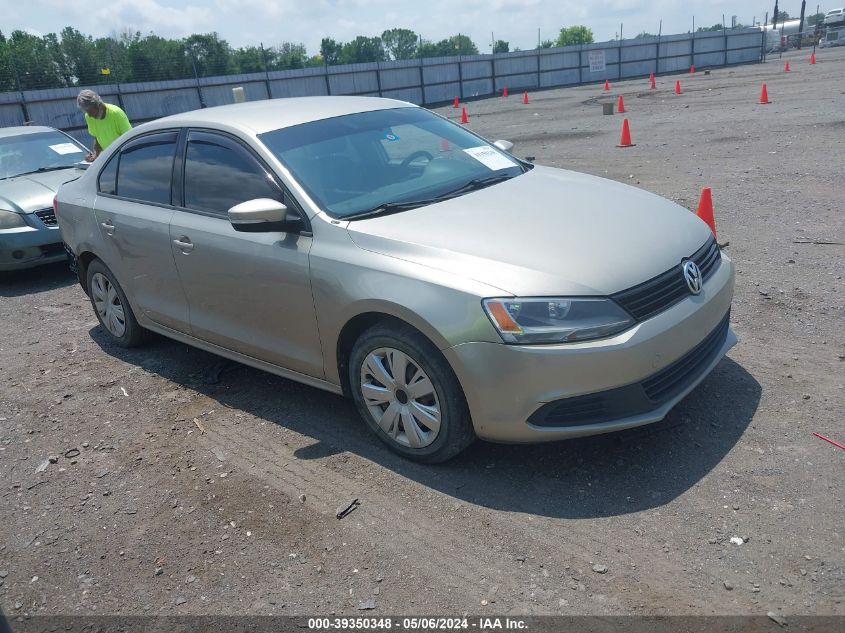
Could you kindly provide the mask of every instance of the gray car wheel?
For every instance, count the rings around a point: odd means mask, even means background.
[[[363,333],[353,348],[349,365],[349,378],[354,400],[361,415],[376,435],[393,450],[404,456],[418,461],[432,463],[448,460],[469,445],[475,438],[466,401],[456,377],[440,352],[421,334],[407,326],[378,325]]]
[[[127,348],[137,346],[145,340],[146,332],[137,322],[125,294],[111,272],[101,260],[95,260],[88,266],[87,275],[87,285],[89,297],[98,319],[109,337],[114,343]]]

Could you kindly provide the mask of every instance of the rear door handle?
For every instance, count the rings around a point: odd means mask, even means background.
[[[115,230],[115,226],[111,223],[111,220],[107,220],[103,222],[102,221],[101,226],[105,231],[108,235],[113,235]]]
[[[194,246],[190,240],[187,236],[182,236],[178,239],[174,239],[173,242],[184,254],[188,254],[193,250]]]

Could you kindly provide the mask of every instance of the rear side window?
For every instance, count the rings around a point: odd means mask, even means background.
[[[118,161],[119,156],[115,155],[107,164],[100,174],[98,180],[98,192],[108,194],[115,195],[117,190],[116,188],[116,184]]]
[[[223,136],[202,132],[190,132],[188,140],[184,168],[184,188],[185,208],[225,215],[229,208],[246,201],[258,198],[268,198],[283,201],[282,192],[259,162],[244,148],[237,143]]]
[[[146,136],[132,142],[121,150],[117,174],[117,196],[147,202],[165,204],[171,204],[171,177],[175,152],[177,135],[174,131]]]

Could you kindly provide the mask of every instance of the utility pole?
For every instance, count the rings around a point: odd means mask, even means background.
[[[800,17],[799,30],[798,49],[800,50],[802,47],[802,43],[803,37],[806,2],[806,0],[802,0]]]

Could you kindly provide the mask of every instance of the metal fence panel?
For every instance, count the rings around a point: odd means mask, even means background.
[[[650,73],[655,71],[655,62],[653,57],[652,59],[648,60],[628,62],[623,62],[621,68],[621,79],[646,76]]]
[[[494,71],[496,76],[509,75],[526,74],[532,72],[536,73],[537,67],[537,55],[531,55],[530,57],[524,56],[513,58],[495,58],[493,61]]]
[[[468,80],[486,78],[493,76],[493,66],[490,60],[483,60],[485,61],[469,62],[461,62],[461,68],[462,78],[464,81]]]
[[[697,37],[694,42],[694,50],[696,54],[704,53],[719,52],[723,53],[725,48],[725,38],[723,34],[720,33],[715,36],[705,37],[707,38]]]
[[[544,88],[549,88],[557,86],[574,85],[579,84],[579,73],[578,69],[571,69],[569,70],[562,70],[558,71],[542,72],[540,76],[540,85]]]
[[[378,94],[378,84],[377,73],[374,71],[365,71],[363,72],[348,72],[344,74],[330,74],[328,78],[330,86],[330,91],[332,95],[344,95],[365,94],[369,93]]]
[[[657,50],[657,44],[653,44],[630,46],[625,46],[621,48],[622,58],[622,62],[628,62],[646,60],[653,60],[656,58]]]
[[[467,81],[463,81],[463,94],[467,97],[475,97],[484,96],[492,94],[494,90],[492,78]]]
[[[180,89],[178,90],[171,90],[161,93],[139,93],[123,95],[124,108],[130,121],[152,119],[201,108],[199,95],[196,89]]]
[[[434,85],[426,85],[424,88],[424,103],[430,104],[433,103],[441,103],[453,100],[455,96],[460,96],[461,88],[459,82],[453,82]]]
[[[745,47],[761,47],[762,37],[760,30],[756,32],[741,34],[728,34],[728,50]]]
[[[391,98],[412,103],[419,105],[423,105],[423,93],[422,89],[418,87],[395,90],[385,91],[382,92],[382,96],[386,98]]]
[[[25,121],[22,108],[16,104],[2,104],[0,107],[0,127],[10,127],[23,125]]]
[[[567,49],[558,49],[562,51],[549,54],[541,53],[540,58],[540,71],[553,71],[563,69],[577,68],[580,62],[580,56],[577,48],[567,47]]]
[[[240,83],[232,83],[223,85],[211,86],[202,88],[204,102],[208,107],[234,103],[234,99],[232,89],[236,87],[243,87],[246,100],[251,101],[268,99],[266,82],[262,82]]]
[[[420,88],[420,80],[419,65],[411,67],[392,69],[383,69],[380,74],[381,87],[383,91],[414,87],[415,88]]]
[[[301,96],[324,96],[328,94],[328,90],[326,80],[326,75],[320,76],[311,76],[299,77],[282,80],[270,80],[270,87],[272,98],[296,97]]]
[[[509,90],[532,89],[539,87],[538,83],[539,79],[536,68],[530,73],[515,75],[511,75],[504,77],[496,77],[495,82],[495,92],[501,92],[506,86]],[[536,64],[536,57],[534,59]]]

